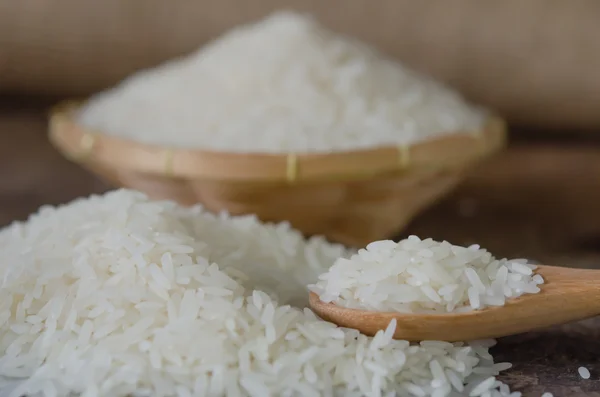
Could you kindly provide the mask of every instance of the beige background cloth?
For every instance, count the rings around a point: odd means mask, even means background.
[[[328,27],[370,42],[389,54],[456,87],[472,100],[495,108],[511,121],[534,126],[556,128],[600,128],[600,1],[594,0],[217,0],[0,0],[0,92],[12,92],[69,96],[87,95],[114,84],[139,68],[150,67],[175,56],[185,54],[237,24],[260,18],[277,9],[295,9],[313,13]]]

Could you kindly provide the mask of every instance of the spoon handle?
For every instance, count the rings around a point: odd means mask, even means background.
[[[544,283],[542,286],[542,293],[545,298],[559,301],[568,306],[573,306],[572,309],[578,312],[598,311],[600,314],[600,270],[580,269],[546,266],[539,266],[536,272],[544,278]],[[565,307],[557,309],[563,312]]]
[[[504,308],[499,308],[506,321],[511,321],[512,333],[522,332],[547,326],[566,323],[600,315],[600,270],[579,269],[545,266],[540,266],[536,272],[542,276],[545,282],[541,287],[541,294],[525,295],[513,302],[508,303]]]
[[[600,294],[600,270],[579,269],[549,266],[538,266],[536,273],[540,274],[544,279],[544,288],[547,292],[552,291],[561,290],[567,293],[582,291],[586,291],[593,294],[594,291]]]

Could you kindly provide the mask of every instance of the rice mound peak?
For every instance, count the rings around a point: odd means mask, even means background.
[[[369,45],[330,31],[309,16],[291,11],[282,11],[256,22],[235,28],[203,46],[192,54],[134,74],[115,87],[94,96],[80,109],[76,117],[80,123],[99,132],[141,142],[172,147],[197,148],[230,152],[266,152],[270,153],[343,151],[413,143],[456,132],[478,132],[487,114],[484,110],[468,104],[457,92],[385,56]]]

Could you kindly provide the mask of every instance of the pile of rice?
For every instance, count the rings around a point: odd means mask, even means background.
[[[263,20],[235,29],[188,56],[133,75],[117,86],[90,99],[76,115],[80,123],[100,132],[137,141],[174,147],[199,148],[233,152],[324,152],[412,143],[444,134],[480,129],[486,112],[467,104],[456,92],[385,57],[369,46],[326,30],[309,16],[292,12],[278,12]]]
[[[518,396],[494,378],[511,364],[494,364],[488,350],[494,341],[451,343],[430,341],[416,344],[391,339],[395,323],[371,338],[317,319],[306,307],[307,284],[313,283],[339,257],[350,257],[353,253],[316,237],[307,240],[286,224],[261,224],[254,216],[232,217],[225,214],[214,215],[198,207],[187,209],[170,202],[155,202],[136,192],[122,190],[75,201],[62,207],[45,207],[25,221],[0,230],[0,388],[2,396],[66,396],[72,393],[88,397],[161,396],[358,396]]]
[[[409,313],[437,313],[470,311],[490,306],[503,306],[507,300],[525,294],[534,294],[540,292],[539,285],[544,283],[543,277],[532,272],[537,268],[524,259],[497,260],[487,251],[476,245],[465,247],[453,245],[447,242],[437,242],[431,239],[422,240],[415,236],[410,237],[397,243],[393,241],[379,241],[371,243],[350,258],[339,258],[330,269],[319,277],[319,282],[309,287],[325,302],[333,302],[343,307],[380,311],[393,311]]]

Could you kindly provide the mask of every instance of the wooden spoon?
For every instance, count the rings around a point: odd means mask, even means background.
[[[455,341],[466,341],[501,337],[525,332],[553,325],[561,324],[600,315],[600,270],[591,270],[546,266],[538,266],[535,272],[544,278],[544,284],[540,285],[541,291],[537,294],[526,294],[514,299],[509,299],[503,307],[490,307],[466,313],[420,314],[411,314],[392,312],[378,312],[344,308],[331,303],[323,303],[315,293],[310,292],[310,306],[319,317],[343,327],[356,329],[365,335],[373,336],[377,331],[386,329],[392,319],[397,319],[397,324],[394,338],[412,341],[428,340]]]

